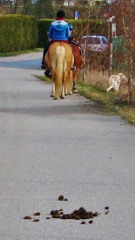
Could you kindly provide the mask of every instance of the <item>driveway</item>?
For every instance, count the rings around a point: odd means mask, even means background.
[[[0,58],[0,240],[135,240],[135,128],[129,125],[116,116],[107,116],[96,109],[96,105],[77,94],[67,97],[63,100],[54,101],[50,96],[51,89],[51,85],[40,81],[34,75],[42,75],[44,71],[40,69],[42,53],[31,53],[13,57]],[[65,214],[69,214],[81,207],[88,212],[97,213],[97,216],[90,219],[83,218],[79,220],[54,218],[50,215],[50,211],[62,209]],[[64,200],[59,202],[58,198],[60,195],[64,195]],[[32,219],[23,219],[27,216]]]

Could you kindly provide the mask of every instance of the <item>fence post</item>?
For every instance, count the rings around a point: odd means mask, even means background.
[[[113,16],[108,19],[109,27],[109,37],[110,47],[109,62],[109,76],[112,75],[112,71],[113,59],[113,43],[112,34],[113,36],[112,29],[112,25],[113,19],[116,17],[114,16]]]

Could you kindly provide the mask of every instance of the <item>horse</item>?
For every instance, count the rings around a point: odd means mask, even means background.
[[[77,79],[80,69],[84,68],[84,62],[81,52],[81,50],[77,44],[71,42],[70,45],[71,45],[74,58],[74,62],[73,77],[73,91],[75,92],[77,91],[75,86],[76,84]]]
[[[53,44],[52,42],[45,56],[45,62],[47,65],[51,73],[52,85],[52,95],[50,96],[54,97],[55,100],[60,99],[58,98],[64,99],[67,94],[71,95],[72,93],[72,88],[73,76],[72,72],[74,61],[74,57],[73,55],[71,46],[67,43],[61,42],[54,42]]]

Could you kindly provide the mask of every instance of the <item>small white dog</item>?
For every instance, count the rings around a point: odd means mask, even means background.
[[[127,82],[127,76],[126,78],[125,74],[121,73],[116,74],[118,75],[111,75],[108,80],[108,83],[109,87],[105,90],[108,92],[112,89],[113,89],[118,92],[120,86],[121,80],[126,80]]]

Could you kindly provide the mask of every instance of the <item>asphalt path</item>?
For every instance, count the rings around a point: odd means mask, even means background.
[[[42,57],[42,53],[31,53],[12,57],[0,58],[0,240],[135,240],[135,128],[129,125],[117,116],[107,116],[97,109],[94,103],[82,97],[78,94],[68,96],[63,100],[54,101],[50,96],[51,89],[51,85],[40,81],[34,75],[42,75],[43,71],[40,67]],[[93,218],[93,223],[89,225],[89,219],[79,220],[64,220],[50,217],[50,210],[63,209],[65,213],[70,213],[81,207],[85,208],[88,211],[97,212],[101,214]],[[59,201],[58,198],[62,194],[68,201]],[[27,220],[23,219],[26,215],[31,216],[32,220]],[[34,216],[34,212],[40,212],[40,216]],[[34,219],[39,219],[39,222],[33,222]],[[106,211],[105,207],[110,207]],[[85,224],[80,223],[85,220]]]

